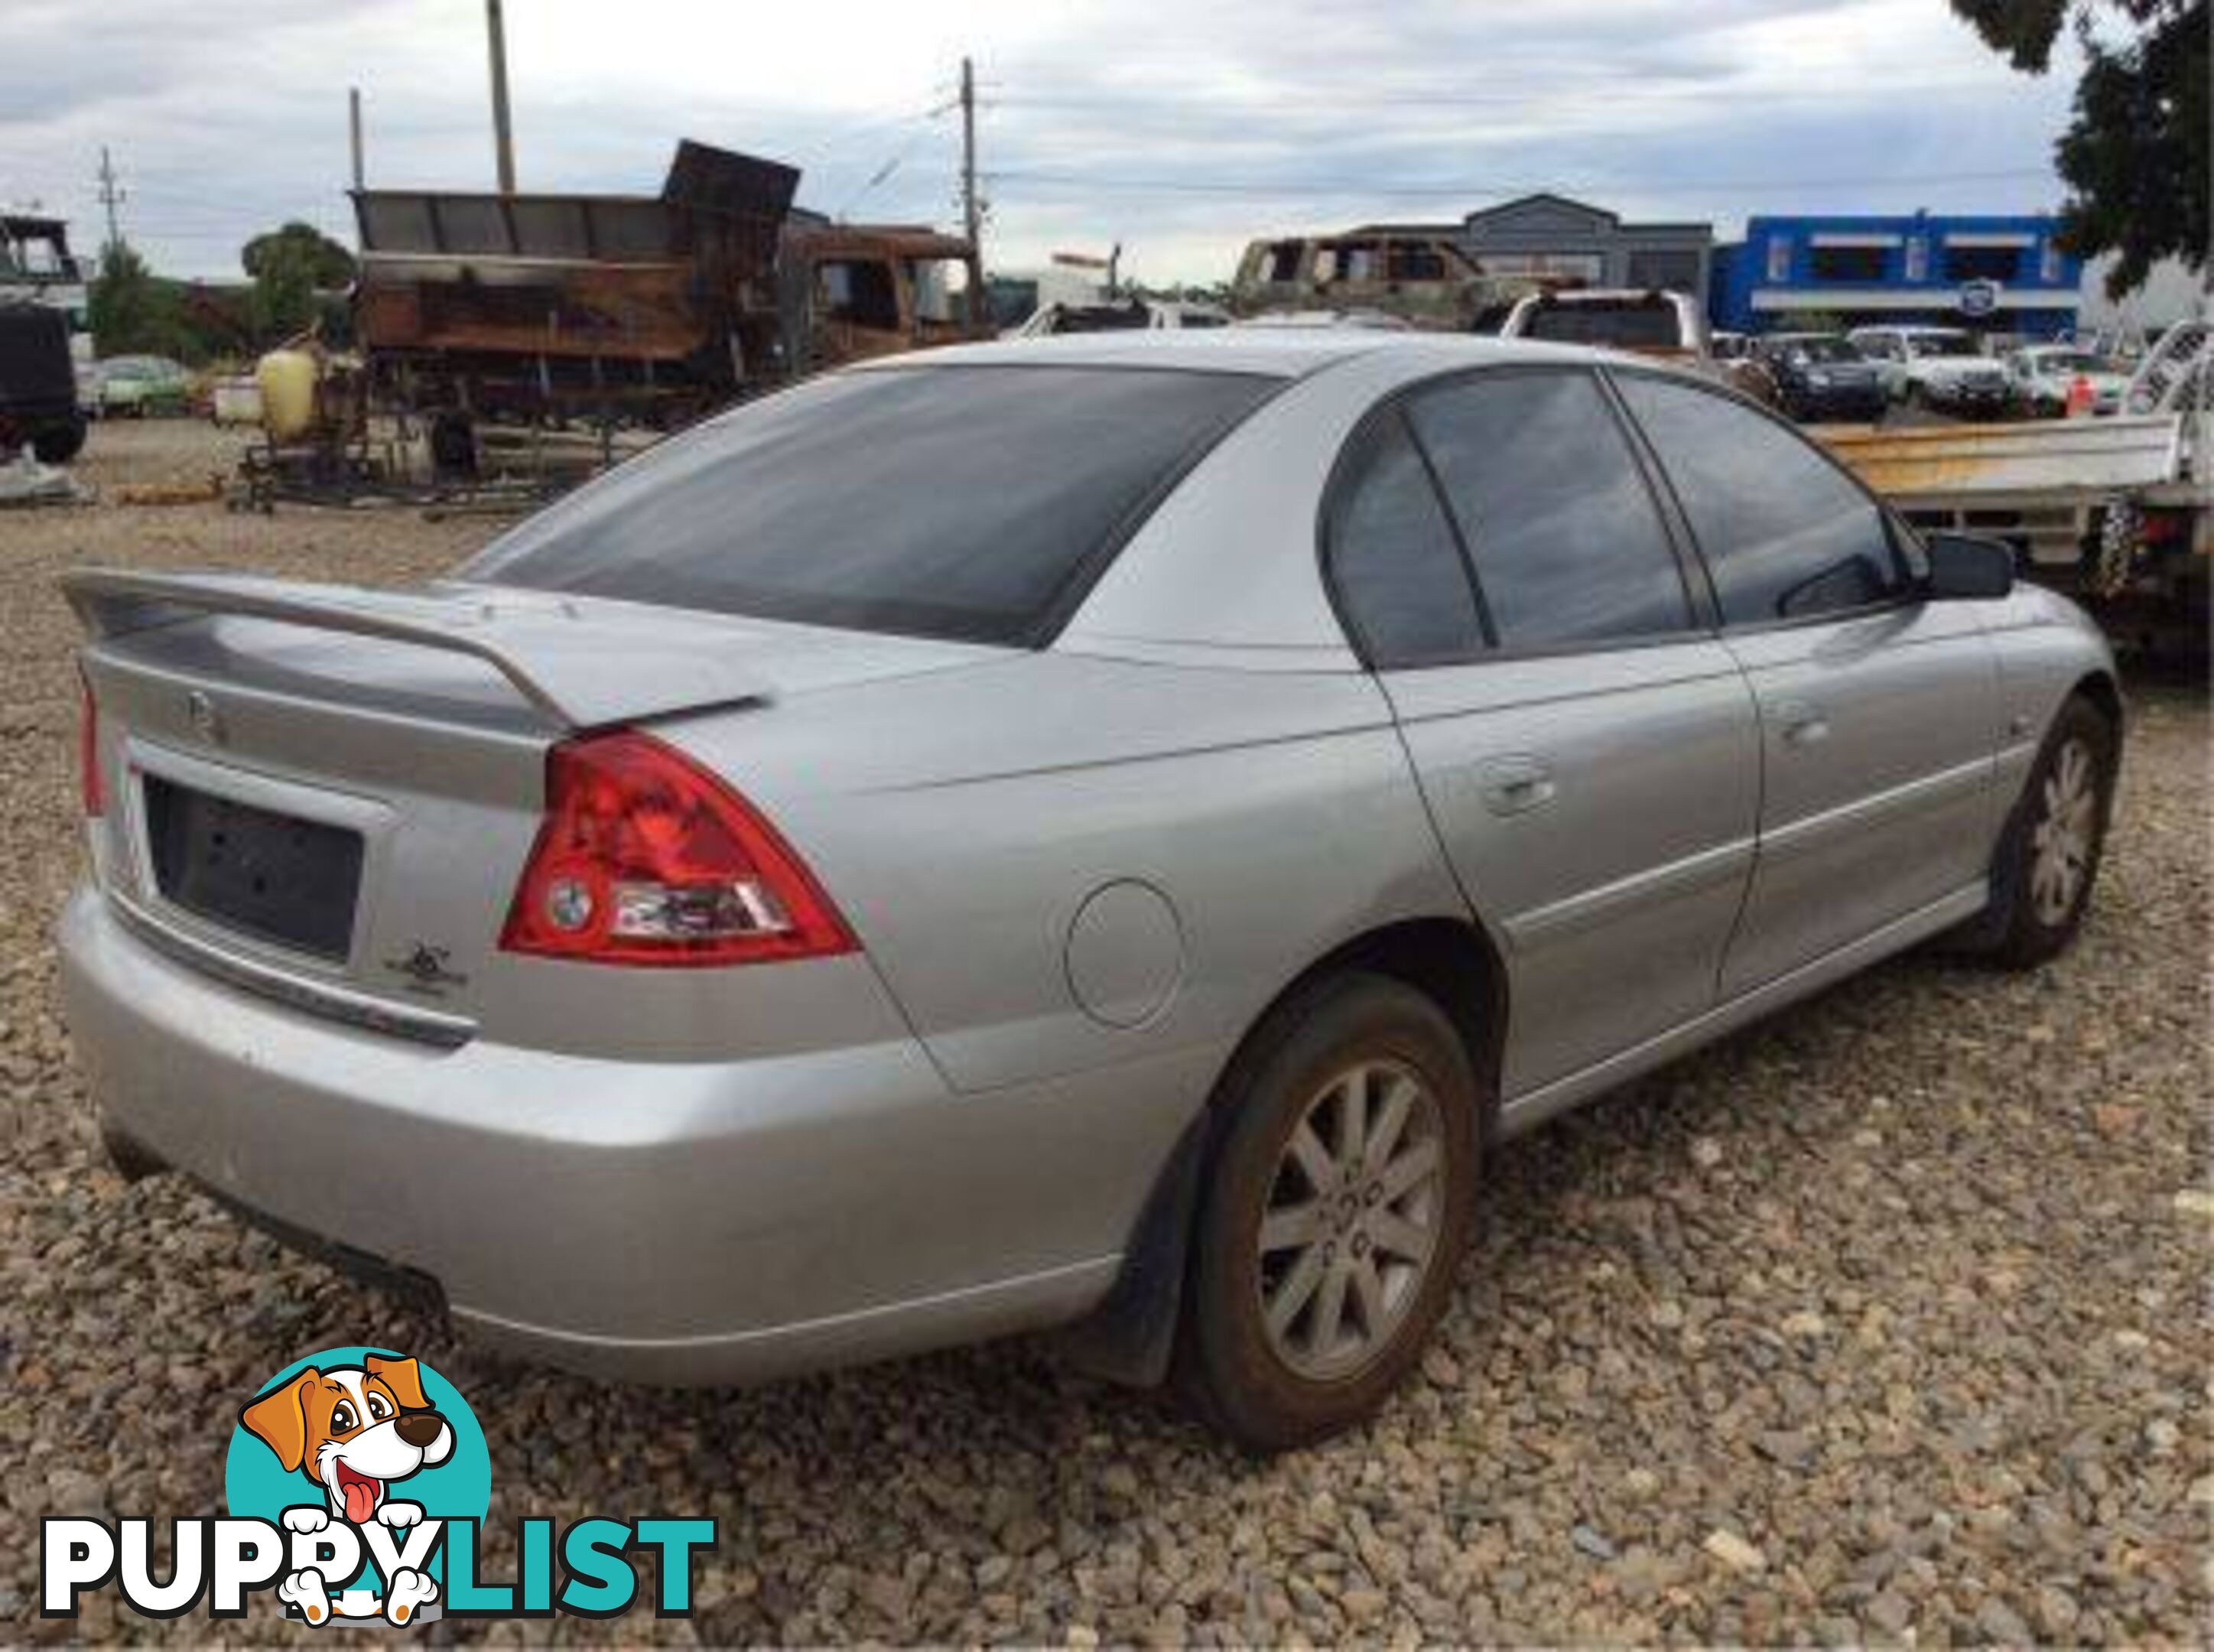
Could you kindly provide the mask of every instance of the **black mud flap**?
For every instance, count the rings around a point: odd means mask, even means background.
[[[1180,1311],[1192,1216],[1213,1123],[1212,1111],[1203,1109],[1184,1129],[1148,1196],[1116,1280],[1104,1300],[1083,1319],[1047,1338],[1048,1346],[1071,1367],[1089,1375],[1133,1387],[1159,1387],[1169,1375]]]

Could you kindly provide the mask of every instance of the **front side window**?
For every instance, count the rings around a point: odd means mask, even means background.
[[[891,266],[885,261],[853,260],[825,262],[818,271],[823,312],[829,320],[880,329],[896,329],[901,325],[897,290]]]
[[[1716,393],[1641,375],[1625,375],[1618,381],[1624,396],[1661,461],[1713,578],[1726,623],[1754,624],[1803,619],[1866,607],[1899,596],[1905,587],[1902,572],[1881,512],[1872,500],[1795,431]]]
[[[1341,615],[1368,664],[1379,670],[1454,663],[1479,653],[1485,644],[1475,598],[1441,502],[1401,417],[1391,412],[1365,428],[1348,456],[1343,482],[1333,490],[1324,526],[1326,565]]]
[[[461,571],[464,578],[809,624],[1011,644],[1036,642],[1065,594],[1119,543],[1182,468],[1274,393],[1282,381],[1242,374],[1110,368],[944,366],[881,370],[833,376],[751,402],[661,444],[518,525]]]
[[[1480,375],[1422,395],[1410,407],[1410,419],[1434,465],[1465,544],[1499,644],[1507,648],[1543,648],[1676,633],[1692,623],[1679,563],[1634,454],[1598,382],[1586,372]]]

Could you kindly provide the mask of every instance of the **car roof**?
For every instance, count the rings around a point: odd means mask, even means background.
[[[1345,327],[1225,328],[1067,334],[955,346],[883,358],[847,370],[879,371],[961,365],[1145,367],[1300,378],[1349,358],[1389,355],[1402,358],[1411,373],[1520,361],[1603,361],[1618,359],[1613,353],[1582,346],[1461,333]]]

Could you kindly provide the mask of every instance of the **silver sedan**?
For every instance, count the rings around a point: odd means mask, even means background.
[[[1936,937],[2021,967],[2067,945],[2090,898],[2118,764],[2121,706],[2108,652],[2076,609],[2014,581],[2003,546],[1913,534],[1793,429],[1712,383],[1589,351],[1410,334],[1226,330],[957,348],[839,374],[735,411],[666,443],[517,528],[448,580],[397,593],[239,578],[77,572],[65,585],[85,624],[84,794],[93,872],[61,920],[67,1013],[121,1160],[184,1171],[284,1231],[436,1288],[467,1330],[561,1365],[660,1380],[741,1380],[1049,1325],[1094,1369],[1179,1387],[1228,1435],[1263,1449],[1320,1437],[1379,1405],[1440,1317],[1495,1142],[1898,951]]]

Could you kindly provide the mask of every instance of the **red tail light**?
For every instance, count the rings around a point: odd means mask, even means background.
[[[89,682],[80,671],[81,698],[78,737],[79,776],[83,811],[89,819],[104,816],[105,791],[99,758],[98,708]]]
[[[516,891],[500,942],[505,950],[597,963],[663,966],[719,965],[827,956],[854,950],[856,943],[825,893],[772,827],[735,792],[663,743],[640,731],[624,731],[555,746],[548,758],[547,814]]]

